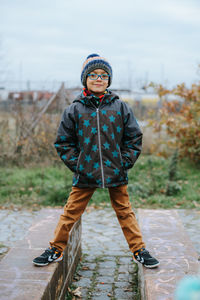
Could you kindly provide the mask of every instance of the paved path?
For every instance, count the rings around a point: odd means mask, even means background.
[[[82,246],[84,259],[82,264],[82,268],[79,270],[74,283],[77,287],[82,286],[82,299],[119,299],[137,299],[137,274],[136,265],[132,262],[130,252],[114,212],[112,209],[108,208],[101,210],[92,210],[89,208],[83,215],[83,219]],[[6,247],[12,247],[13,243],[18,240],[23,238],[28,229],[37,217],[38,212],[20,211],[0,210],[0,242],[6,246],[0,250],[5,251]],[[200,229],[200,224],[199,219],[200,215],[200,211],[190,210],[179,210],[179,213],[196,250],[200,254],[200,240],[198,236]]]
[[[77,287],[81,287],[82,295],[82,299],[102,299],[100,300],[109,299],[128,299],[137,299],[137,269],[136,264],[132,262],[131,254],[117,219],[114,211],[110,209],[104,210],[96,210],[89,212],[86,211],[83,215],[82,222],[82,246],[84,257],[82,265],[82,269],[78,270],[77,279],[74,283]]]
[[[178,210],[180,216],[187,233],[191,240],[194,246],[194,247],[199,255],[200,257],[200,240],[199,236],[200,230],[200,210]]]
[[[28,229],[38,216],[39,212],[35,211],[21,210],[0,210],[0,243],[8,247],[12,247],[16,240],[23,239]],[[118,235],[119,231],[119,226],[117,221],[115,217],[115,213],[109,207],[103,210],[95,210],[90,208],[83,214],[83,249],[87,250],[87,247],[91,247],[91,241],[91,237],[93,237],[92,230],[94,230],[101,233],[101,219],[103,214],[104,225],[107,219],[107,224],[111,223],[110,225],[105,228],[106,232],[102,237],[102,241],[108,241],[110,233],[108,229],[114,230],[112,234]],[[200,256],[200,241],[199,237],[200,227],[200,210],[178,210],[180,216],[188,234],[193,243],[196,250]],[[121,247],[129,254],[125,241],[122,235]],[[99,244],[99,239],[101,244],[101,238],[96,236],[96,241],[94,246],[97,249],[95,250],[103,252],[95,245]],[[113,226],[109,219],[111,216],[114,222]],[[108,246],[104,245],[104,250],[107,254],[107,247]],[[87,233],[89,238],[90,236],[90,239],[87,239]]]
[[[28,229],[36,219],[39,212],[35,212],[26,210],[0,210],[0,246],[1,244],[0,250],[0,254],[6,253],[8,249],[13,246],[14,243],[24,237]]]
[[[199,256],[197,252],[194,248],[194,243],[191,242],[180,218],[179,212],[176,210],[160,210],[140,209],[138,211],[140,227],[143,233],[144,240],[146,241],[147,248],[151,250],[161,263],[158,269],[148,269],[139,267],[139,274],[142,284],[141,292],[142,296],[142,300],[170,300],[174,299],[174,293],[180,280],[186,276],[197,276],[200,270],[200,263],[198,260]]]

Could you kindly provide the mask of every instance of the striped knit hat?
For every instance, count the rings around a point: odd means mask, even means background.
[[[109,79],[108,86],[110,86],[112,81],[112,69],[110,65],[105,58],[101,57],[97,54],[92,54],[87,57],[85,62],[84,63],[82,68],[81,79],[82,84],[86,87],[86,85],[87,75],[91,73],[90,72],[95,70],[96,69],[102,69],[110,75]]]

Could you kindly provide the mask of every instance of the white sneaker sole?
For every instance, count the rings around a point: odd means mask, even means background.
[[[160,265],[159,261],[157,264],[151,265],[147,265],[143,264],[138,261],[133,257],[133,261],[139,265],[142,265],[147,268],[154,269],[152,268],[156,268]]]
[[[147,265],[143,264],[144,267],[152,269],[152,268],[156,268],[161,264],[159,263],[152,265]]]
[[[57,259],[52,261],[53,262],[42,263],[44,264],[40,263],[37,263],[33,261],[32,262],[33,264],[37,266],[42,266],[40,267],[45,266],[46,266],[50,264],[50,263],[62,261],[63,259],[63,255]]]

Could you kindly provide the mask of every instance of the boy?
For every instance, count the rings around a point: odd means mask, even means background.
[[[120,100],[116,94],[107,89],[110,85],[112,81],[112,69],[108,61],[96,54],[91,54],[87,58],[83,65],[81,76],[81,81],[84,87],[82,92],[64,112],[60,124],[55,144],[58,154],[67,167],[74,173],[73,180],[73,187],[56,228],[54,237],[50,244],[50,248],[46,249],[42,255],[33,260],[34,265],[44,266],[53,261],[58,261],[62,260],[62,253],[67,244],[69,232],[75,222],[80,218],[86,207],[96,188],[108,188],[110,196],[111,203],[114,209],[134,259],[148,268],[153,268],[158,266],[159,262],[149,254],[145,247],[139,227],[134,213],[132,210],[127,191],[128,178],[127,174],[127,170],[132,168],[141,152],[142,138],[142,133],[134,116],[132,111],[127,104]]]

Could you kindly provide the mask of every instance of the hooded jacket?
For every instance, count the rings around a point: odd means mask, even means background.
[[[111,187],[127,184],[128,182],[127,170],[132,168],[141,152],[142,142],[142,133],[130,107],[124,102],[114,93],[108,90],[98,108],[95,104],[93,95],[88,96],[84,96],[83,92],[64,110],[58,130],[57,137],[54,145],[61,159],[70,170],[74,172],[73,181],[73,186],[82,187],[98,187],[102,188]]]

